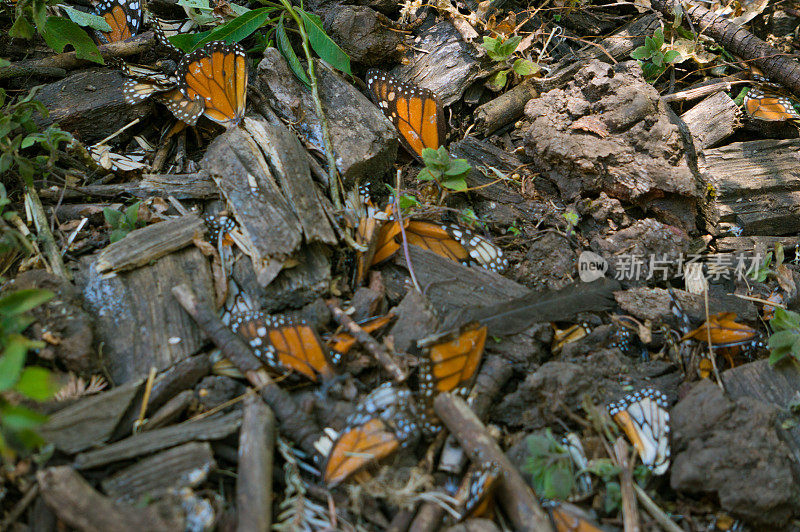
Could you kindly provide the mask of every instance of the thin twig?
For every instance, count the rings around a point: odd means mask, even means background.
[[[423,292],[420,287],[416,278],[413,266],[410,257],[408,246],[408,240],[406,236],[399,200],[401,183],[401,170],[398,170],[396,180],[394,209],[396,218],[399,225],[402,241],[402,245],[405,259],[409,272],[413,284],[418,293],[422,294]]]
[[[709,349],[709,356],[711,360],[713,370],[719,386],[723,393],[725,392],[724,385],[719,373],[716,362],[716,357],[711,338],[711,329],[709,321],[709,305],[708,290],[704,290],[704,296],[705,312],[706,324],[707,338]]]
[[[632,473],[634,461],[628,459],[628,446],[624,437],[620,436],[616,441],[613,448],[616,461],[620,471],[620,480],[624,530],[626,532],[639,532],[641,528],[638,509],[635,492],[633,488],[634,482]]]
[[[351,334],[383,367],[392,377],[398,383],[405,381],[408,377],[408,372],[401,367],[386,347],[375,340],[348,316],[337,304],[336,300],[328,300],[326,303],[335,320]]]
[[[30,210],[39,237],[42,242],[44,253],[54,274],[68,281],[71,281],[71,276],[64,264],[59,247],[57,246],[53,235],[50,230],[46,214],[40,199],[34,187],[25,183],[26,193],[26,202]]]
[[[683,529],[676,525],[658,505],[648,496],[644,490],[634,483],[633,487],[642,505],[653,518],[668,532],[683,532]]]

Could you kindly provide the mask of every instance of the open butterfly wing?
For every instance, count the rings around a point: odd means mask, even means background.
[[[755,119],[766,121],[775,121],[800,120],[800,115],[794,107],[790,98],[776,94],[766,93],[756,88],[751,88],[745,96],[743,104],[746,111],[749,116]]]
[[[356,339],[349,333],[344,332],[333,335],[328,344],[332,351],[344,355],[348,353],[356,343]],[[389,312],[388,314],[368,319],[359,324],[366,333],[371,333],[380,329],[386,326],[394,319],[395,315]]]
[[[666,396],[662,393],[652,389],[645,389],[625,397],[621,402],[609,404],[609,411],[614,421],[618,424],[639,453],[643,464],[651,469],[655,475],[661,475],[668,469],[670,460],[669,439],[669,415],[666,409],[667,405]]]
[[[204,107],[204,116],[228,128],[238,124],[243,117],[246,109],[247,73],[244,49],[239,45],[214,41],[187,55],[179,64],[177,69],[181,93],[190,101],[200,101]]]
[[[109,43],[127,40],[137,34],[142,24],[143,15],[141,3],[141,0],[102,0],[96,9],[96,14],[102,17],[108,23],[111,28],[110,32],[96,32],[98,39],[103,43]]]
[[[394,431],[379,417],[374,417],[360,425],[346,428],[335,441],[328,455],[323,468],[322,479],[330,486],[334,486],[340,483],[351,475],[369,464],[387,457],[398,449],[401,443],[395,435]]]
[[[717,348],[730,347],[745,345],[752,343],[758,339],[758,331],[747,325],[736,322],[736,313],[724,312],[710,316],[708,320],[702,325],[696,329],[684,335],[681,340],[693,339],[706,343],[710,340],[712,345]]]
[[[470,467],[466,476],[467,488],[460,520],[475,517],[481,517],[487,514],[490,509],[492,496],[495,488],[500,477],[501,469],[495,462],[490,461],[481,463],[476,466]]]
[[[366,83],[373,99],[398,130],[401,142],[410,153],[420,159],[423,148],[435,149],[444,144],[446,120],[440,103],[431,90],[420,88],[412,84],[399,81],[391,75],[375,70],[369,70],[366,75]]]
[[[179,88],[157,95],[158,101],[165,105],[172,114],[180,121],[192,126],[196,125],[198,119],[202,116],[206,109],[203,101],[199,99],[194,100],[186,98]]]
[[[557,532],[604,532],[600,528],[586,519],[571,512],[564,505],[556,503],[549,503],[548,508],[552,521]]]
[[[234,318],[233,329],[247,341],[256,354],[265,364],[279,372],[293,372],[301,374],[314,382],[330,379],[336,374],[326,349],[312,327],[303,321],[298,321],[282,316],[267,316],[258,311]]]

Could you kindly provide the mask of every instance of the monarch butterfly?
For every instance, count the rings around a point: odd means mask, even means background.
[[[499,247],[487,239],[465,228],[450,224],[440,224],[417,220],[404,220],[404,230],[408,243],[427,249],[442,256],[466,265],[477,265],[500,274],[508,268],[508,261]],[[385,261],[401,248],[402,236],[399,223],[393,220],[383,226],[378,234],[376,248],[372,261],[372,265]]]
[[[252,311],[232,317],[231,328],[248,342],[258,358],[269,367],[282,373],[289,372],[300,373],[315,383],[321,380],[328,380],[335,376],[334,364],[338,364],[340,357],[337,353],[330,353],[321,341],[315,330],[303,320],[298,320],[282,315],[270,316],[258,311]]]
[[[563,348],[567,344],[578,341],[591,333],[591,329],[588,323],[575,324],[565,329],[559,329],[555,323],[551,323],[554,332],[551,350],[553,354],[558,354]]]
[[[777,121],[800,120],[800,113],[794,108],[792,100],[788,97],[771,92],[765,92],[755,87],[749,89],[744,98],[743,104],[744,108],[749,116],[755,119],[765,121]]]
[[[654,475],[659,475],[665,473],[669,466],[670,460],[669,437],[669,415],[667,411],[667,399],[665,394],[650,388],[646,388],[626,396],[618,402],[610,403],[607,408],[612,418],[622,429],[628,438],[637,450],[644,465],[651,469]]]
[[[369,191],[369,182],[358,187],[354,196],[349,199],[349,208],[358,220],[355,235],[356,243],[366,247],[367,251],[357,252],[353,282],[353,286],[359,286],[365,278],[371,264],[376,247],[376,238],[381,226],[388,216],[386,212],[382,212],[372,203]]]
[[[708,317],[707,321],[697,328],[685,334],[680,340],[694,339],[706,343],[710,343],[712,347],[719,348],[746,346],[758,347],[763,345],[760,334],[757,330],[747,325],[736,322],[736,314],[731,312],[722,312]]]
[[[779,289],[775,289],[767,298],[766,301],[773,303],[777,305],[784,305],[785,301],[785,296]],[[762,313],[762,317],[765,321],[769,321],[774,317],[776,306],[764,304]]]
[[[95,31],[99,41],[104,44],[126,40],[137,34],[142,24],[143,14],[141,0],[101,0],[95,10],[96,15],[100,16],[108,23],[111,28],[110,32]]]
[[[634,331],[630,329],[626,322],[629,323],[634,320],[628,317],[623,316],[614,320],[615,322],[615,329],[612,335],[610,347],[619,349],[625,355],[639,358],[643,361],[648,361],[650,357],[648,350],[638,334]]]
[[[468,518],[485,516],[491,512],[494,490],[501,475],[501,469],[498,464],[492,461],[486,461],[471,465],[466,474],[462,486],[464,494],[462,497],[456,497],[463,500],[461,507],[461,516],[459,520],[463,520]]]
[[[489,327],[476,324],[467,325],[455,338],[448,337],[426,348],[420,360],[419,368],[420,376],[419,392],[426,406],[421,415],[423,429],[426,433],[433,434],[439,431],[439,422],[433,411],[433,401],[438,394],[444,392],[453,392],[465,397],[469,387],[476,376],[482,358]]]
[[[575,488],[569,500],[576,500],[581,499],[591,494],[592,490],[592,484],[591,477],[588,472],[589,462],[580,439],[575,433],[569,431],[562,439],[562,444],[566,449],[577,471],[583,471],[577,474]]]
[[[333,335],[328,342],[328,344],[331,350],[342,355],[346,355],[357,341],[350,333],[342,332]],[[367,319],[359,324],[365,332],[370,333],[378,330],[388,325],[395,317],[394,313],[389,313],[385,315]]]
[[[400,81],[386,73],[371,69],[366,72],[366,84],[372,98],[399,131],[401,143],[415,157],[420,158],[424,148],[436,149],[444,143],[446,122],[441,104],[431,90],[420,88],[412,84]]]
[[[548,510],[553,527],[558,532],[604,532],[598,527],[581,514],[585,513],[575,506],[553,501],[548,501],[543,504]]]
[[[408,446],[419,437],[419,427],[416,420],[416,410],[410,392],[406,389],[397,387],[390,383],[385,383],[374,390],[359,403],[355,413],[346,419],[346,428],[339,433],[331,443],[319,441],[315,444],[325,458],[322,470],[322,480],[332,487],[340,483],[369,464],[383,459],[402,447]]]
[[[170,41],[169,37],[177,35],[189,33],[197,24],[192,20],[170,21],[164,20],[156,17],[152,17],[152,28],[155,34],[157,40],[160,44],[168,49],[173,55],[179,56],[184,53]]]
[[[144,160],[144,154],[135,154],[123,155],[112,152],[110,147],[103,144],[98,144],[89,147],[89,152],[94,162],[102,169],[115,172],[130,172],[148,168],[150,166]]]
[[[238,44],[229,44],[219,41],[214,41],[183,57],[177,68],[178,87],[183,100],[173,93],[168,98],[168,106],[175,116],[193,126],[198,118],[197,107],[202,105],[202,115],[228,128],[238,124],[244,116],[246,104],[247,81],[248,77],[244,49]]]

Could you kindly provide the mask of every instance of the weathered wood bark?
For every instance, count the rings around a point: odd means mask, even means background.
[[[95,336],[98,341],[104,342],[104,362],[114,382],[119,383],[147,376],[151,367],[162,370],[196,353],[203,345],[204,339],[194,323],[182,310],[169,291],[174,284],[189,283],[202,299],[214,301],[213,285],[208,260],[195,248],[188,248],[163,257],[150,265],[110,277],[97,274],[94,261],[91,257],[83,260],[76,281],[83,293],[85,305],[95,318]]]
[[[695,148],[699,150],[713,146],[733,134],[740,124],[739,120],[740,110],[731,98],[724,92],[720,92],[703,100],[681,116],[681,118],[687,126],[694,140]]]
[[[184,390],[168,401],[147,418],[146,422],[140,430],[151,430],[169,425],[183,414],[183,413],[191,404],[194,399],[194,392],[190,390]]]
[[[104,198],[121,198],[129,195],[142,199],[155,196],[167,197],[172,196],[179,200],[188,199],[214,199],[219,197],[219,191],[212,179],[207,173],[202,171],[194,174],[143,174],[141,181],[134,181],[125,183],[62,188],[57,186],[53,186],[39,191],[41,197],[45,199],[54,200],[62,199],[67,200],[89,196]]]
[[[698,160],[698,166],[714,193],[708,212],[710,224],[728,223],[737,226],[744,235],[790,235],[800,231],[800,176],[797,172],[797,154],[800,147],[800,139],[776,140],[762,140],[734,143],[723,147],[703,150]]]
[[[52,511],[63,521],[70,526],[85,532],[105,532],[111,530],[122,532],[162,531],[167,532],[184,529],[183,518],[177,515],[177,510],[168,516],[152,507],[138,508],[115,503],[92,488],[90,484],[69,466],[58,466],[39,471],[37,477],[43,498]]]
[[[713,38],[729,52],[738,56],[748,63],[758,68],[770,79],[783,85],[795,94],[800,96],[800,64],[738,25],[730,22],[699,5],[684,5],[683,10],[684,15],[696,28],[702,28],[703,35]],[[673,16],[675,0],[652,0],[652,7],[660,11],[671,20]]]
[[[548,531],[553,529],[547,515],[537,501],[534,493],[511,463],[480,421],[464,401],[448,393],[441,393],[434,401],[435,411],[450,432],[455,435],[461,445],[473,460],[492,460],[500,466],[502,472],[497,489],[497,498],[505,510],[514,528],[521,531]]]
[[[120,386],[109,391],[84,398],[50,416],[49,420],[38,430],[44,439],[52,443],[59,449],[70,454],[76,453],[105,442],[112,434],[119,421],[131,403],[142,382],[141,380]]]
[[[101,483],[104,492],[110,497],[120,502],[134,505],[145,500],[157,500],[171,491],[177,491],[185,487],[194,487],[204,482],[210,473],[216,466],[210,444],[206,442],[188,442],[141,460],[105,479]]]
[[[106,247],[99,255],[95,264],[95,269],[100,273],[127,271],[143,266],[170,253],[192,244],[195,237],[202,236],[206,229],[205,225],[199,217],[194,215],[187,215],[157,223],[131,232],[124,238]]]
[[[242,428],[240,432],[239,447],[238,475],[236,484],[237,530],[241,532],[266,532],[270,530],[272,513],[272,486],[274,449],[277,432],[275,417],[270,408],[252,393],[245,400]]]
[[[237,410],[226,415],[186,422],[168,427],[140,433],[120,441],[96,450],[84,452],[77,455],[74,462],[74,466],[79,469],[85,469],[97,467],[118,461],[147,454],[195,440],[200,441],[207,441],[221,439],[235,432],[241,424],[241,411]]]

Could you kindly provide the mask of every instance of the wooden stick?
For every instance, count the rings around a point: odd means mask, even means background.
[[[18,77],[29,76],[36,73],[49,72],[57,74],[64,70],[68,70],[93,63],[87,60],[77,58],[76,52],[72,51],[51,56],[42,59],[15,63],[0,69],[0,79],[6,79]],[[125,41],[111,43],[99,46],[98,50],[104,59],[115,57],[125,57],[141,53],[149,49],[155,41],[154,32],[148,31]]]
[[[548,531],[552,530],[551,522],[537,500],[534,493],[488,432],[476,415],[463,400],[449,393],[442,393],[434,401],[434,412],[454,435],[473,461],[492,460],[500,466],[502,473],[497,490],[497,499],[504,508],[515,530]]]
[[[328,300],[326,303],[334,318],[350,334],[375,358],[392,377],[396,382],[400,383],[404,381],[408,378],[408,372],[403,369],[386,347],[375,340],[348,316],[342,309],[338,307],[336,300]]]
[[[314,420],[295,403],[291,396],[274,382],[244,341],[225,326],[208,303],[199,301],[189,286],[183,284],[173,288],[172,292],[180,304],[195,321],[202,331],[219,347],[222,352],[241,372],[256,389],[264,401],[271,407],[280,423],[280,430],[293,440],[300,448],[311,456],[318,454],[313,444],[321,436],[321,432]]]
[[[253,394],[249,394],[245,399],[243,419],[239,442],[238,478],[236,483],[237,525],[237,532],[266,532],[270,531],[272,512],[271,504],[272,496],[273,460],[276,437],[276,421],[271,409]]]
[[[632,471],[634,462],[628,458],[628,445],[624,437],[620,436],[616,441],[613,448],[615,455],[616,461],[620,469],[620,480],[624,530],[626,532],[639,532],[641,529],[638,509],[635,492],[633,487],[634,483]]]
[[[653,518],[668,532],[684,532],[681,528],[672,521],[646,493],[646,492],[635,483],[634,483],[633,487],[642,505]]]

